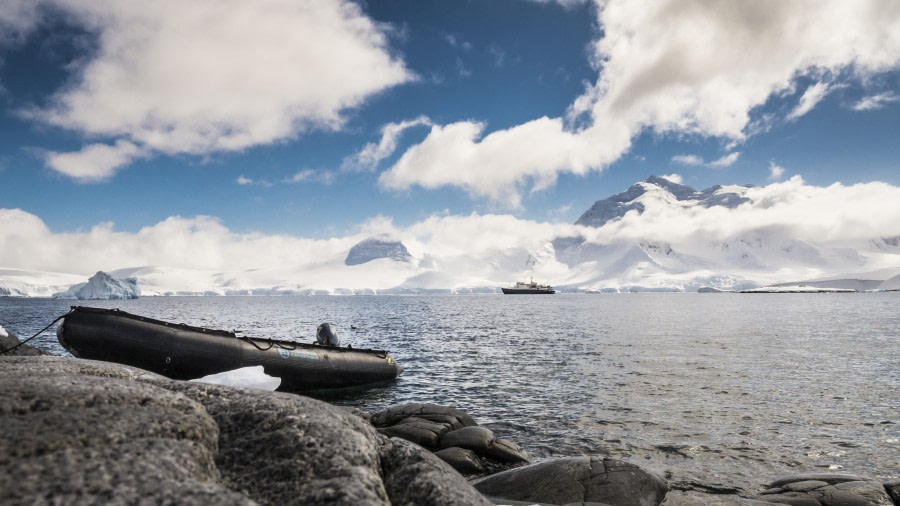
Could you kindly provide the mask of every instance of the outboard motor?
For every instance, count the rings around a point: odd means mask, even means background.
[[[318,324],[316,336],[318,344],[329,346],[340,346],[340,340],[330,323],[323,323],[319,325]]]

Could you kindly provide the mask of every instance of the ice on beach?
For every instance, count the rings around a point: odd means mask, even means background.
[[[255,389],[273,391],[280,385],[282,379],[265,374],[263,366],[252,366],[210,375],[189,381],[204,383]]]

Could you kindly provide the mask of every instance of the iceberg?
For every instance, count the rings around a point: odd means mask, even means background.
[[[279,387],[282,379],[265,374],[263,366],[254,366],[250,367],[245,367],[220,373],[209,375],[189,381],[194,382],[263,390],[273,391]]]
[[[57,299],[97,300],[120,299],[134,299],[139,298],[140,294],[136,278],[118,279],[102,271],[98,271],[95,275],[90,278],[87,282],[75,285],[65,291],[54,294],[52,298]]]

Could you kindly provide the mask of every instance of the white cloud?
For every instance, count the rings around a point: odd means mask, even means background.
[[[715,168],[723,168],[728,167],[734,164],[740,156],[740,152],[732,152],[720,158],[709,163],[709,166]]]
[[[787,120],[795,120],[809,112],[831,91],[831,87],[827,83],[819,82],[808,88],[801,97],[797,105],[786,117]]]
[[[322,170],[304,169],[297,172],[292,176],[286,180],[286,182],[293,183],[313,182],[325,185],[329,185],[335,182],[336,177],[333,171]]]
[[[343,159],[342,169],[360,171],[374,171],[380,162],[385,158],[393,154],[396,149],[400,137],[407,129],[418,126],[429,126],[433,123],[428,117],[423,115],[411,120],[404,121],[397,123],[388,123],[381,128],[382,137],[378,143],[367,143],[360,151]]]
[[[412,147],[380,178],[383,185],[393,188],[458,186],[473,195],[519,206],[523,187],[530,184],[532,189],[546,187],[561,173],[582,174],[590,170],[600,170],[628,151],[633,137],[648,128],[656,132],[719,137],[738,144],[770,118],[753,116],[767,101],[793,88],[799,78],[846,73],[849,79],[864,79],[900,66],[900,3],[893,0],[864,0],[850,3],[839,0],[815,0],[742,2],[659,0],[635,1],[611,0],[598,3],[597,12],[603,35],[592,47],[592,58],[600,72],[597,81],[572,103],[566,120],[577,127],[563,127],[563,119],[545,118],[486,134],[484,125],[475,119],[435,127],[421,144]],[[812,108],[814,94],[805,103]]]
[[[775,181],[780,180],[786,172],[785,168],[780,166],[773,161],[770,161],[769,167],[770,169],[769,179]]]
[[[65,12],[71,20],[97,35],[98,51],[77,70],[71,85],[58,90],[46,108],[29,111],[31,118],[90,136],[131,143],[144,152],[204,154],[219,151],[232,151],[295,137],[306,130],[340,128],[344,110],[360,106],[370,95],[415,78],[400,60],[390,54],[384,28],[365,16],[358,5],[348,0],[247,2],[239,0],[200,0],[186,3],[175,0],[148,2],[97,2],[90,0],[35,0],[40,4],[55,7],[37,12]],[[34,24],[27,15],[12,16],[22,9],[4,4],[0,9],[0,18],[24,31]]]
[[[714,168],[723,168],[728,167],[734,164],[740,156],[740,152],[732,152],[708,163],[700,156],[689,154],[676,155],[671,159],[671,163],[687,166],[706,166]]]
[[[704,159],[696,155],[683,154],[681,155],[677,155],[672,158],[671,162],[676,164],[688,166],[697,166],[705,164]]]
[[[592,0],[528,0],[535,3],[546,4],[555,3],[560,5],[566,8],[571,8],[582,5],[588,4]]]
[[[260,186],[266,188],[271,187],[272,183],[266,180],[257,180],[241,175],[236,179],[236,184],[243,186]]]
[[[900,101],[900,95],[893,92],[885,92],[879,94],[867,96],[863,98],[851,106],[853,110],[862,111],[882,109],[886,105]]]
[[[114,145],[100,144],[91,144],[83,147],[80,151],[63,153],[50,152],[45,155],[45,161],[48,166],[57,171],[82,182],[95,182],[107,179],[123,167],[129,164],[135,159],[146,155],[145,151],[129,141],[120,139]]]
[[[466,276],[465,268],[491,269],[506,261],[508,270],[521,269],[524,258],[554,238],[583,235],[596,244],[645,239],[661,240],[685,247],[695,244],[708,246],[710,239],[728,239],[765,230],[779,230],[783,237],[814,243],[862,247],[872,238],[900,236],[900,187],[879,183],[820,187],[808,185],[796,176],[784,182],[744,189],[753,202],[736,208],[667,206],[648,208],[642,216],[631,212],[622,219],[598,229],[523,220],[510,215],[432,216],[406,227],[398,227],[387,217],[374,218],[346,236],[315,240],[292,236],[233,232],[215,218],[201,216],[190,218],[175,216],[135,232],[116,231],[112,223],[101,223],[86,231],[51,232],[39,217],[18,209],[0,209],[0,267],[83,274],[139,266],[158,266],[220,272],[244,272],[250,269],[296,267],[295,282],[303,281],[304,266],[335,260],[340,264],[350,247],[365,237],[386,233],[401,240],[417,258],[430,258],[454,275]],[[447,264],[454,256],[469,258],[468,263]]]
[[[485,125],[477,122],[459,122],[443,126],[435,125],[423,142],[408,149],[389,170],[381,174],[378,181],[383,187],[391,189],[404,189],[414,184],[427,188],[436,188],[446,185],[458,186],[474,196],[483,196],[514,208],[521,204],[521,196],[516,186],[528,178],[534,190],[554,185],[558,171],[563,170],[578,174],[584,174],[593,166],[612,161],[628,142],[628,132],[611,130],[604,134],[597,131],[589,135],[565,131],[562,120],[544,117],[508,130],[501,130],[482,137]],[[594,146],[587,146],[596,137],[604,141]]]
[[[672,173],[674,174],[670,174],[659,176],[673,183],[680,184],[684,183],[683,182],[683,178],[680,174]]]

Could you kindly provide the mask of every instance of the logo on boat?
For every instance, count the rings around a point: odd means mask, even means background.
[[[290,350],[278,348],[278,353],[280,357],[284,359],[293,358],[298,358],[312,360],[319,360],[319,357],[317,353],[303,350]]]
[[[392,365],[393,363],[393,358],[389,356],[386,358],[387,364]]]

